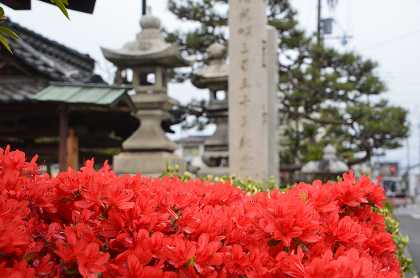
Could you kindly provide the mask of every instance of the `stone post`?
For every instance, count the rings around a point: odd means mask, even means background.
[[[251,178],[257,180],[268,180],[273,173],[273,159],[277,153],[276,149],[270,149],[271,142],[270,137],[274,137],[274,131],[270,131],[273,125],[271,122],[273,102],[268,94],[272,94],[275,77],[268,74],[274,70],[269,64],[275,62],[268,57],[272,51],[268,44],[274,40],[271,34],[268,39],[266,29],[267,24],[266,9],[266,1],[260,0],[229,0],[229,29],[230,35],[229,52],[229,144],[230,174],[243,178]]]
[[[267,52],[266,59],[267,57],[268,80],[268,92],[267,96],[268,98],[267,102],[268,106],[268,140],[269,155],[268,159],[269,169],[269,176],[274,178],[277,181],[279,181],[279,150],[278,148],[279,144],[278,139],[279,117],[278,113],[279,109],[278,86],[279,77],[278,72],[278,66],[279,62],[277,50],[278,48],[278,34],[276,29],[271,26],[267,26]]]

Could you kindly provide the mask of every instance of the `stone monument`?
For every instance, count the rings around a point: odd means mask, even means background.
[[[160,20],[152,15],[144,15],[141,19],[140,23],[142,30],[137,36],[135,40],[124,45],[122,49],[113,50],[101,48],[105,58],[117,66],[117,74],[121,74],[121,72],[128,69],[132,71],[132,85],[135,93],[132,97],[137,109],[137,115],[141,122],[140,128],[128,139],[123,144],[123,152],[114,157],[114,170],[118,173],[124,173],[133,174],[139,172],[145,175],[158,176],[169,166],[183,165],[181,158],[174,154],[176,145],[167,138],[161,127],[161,122],[169,117],[168,112],[176,102],[167,95],[168,70],[173,68],[189,66],[188,62],[182,58],[179,49],[176,45],[166,43],[162,37]],[[118,75],[116,80],[123,79]]]
[[[204,142],[204,153],[202,159],[206,167],[200,170],[199,174],[218,176],[225,176],[229,175],[229,170],[228,125],[228,67],[226,63],[226,47],[218,43],[214,43],[208,48],[207,52],[208,64],[193,73],[192,82],[197,88],[208,89],[210,93],[210,99],[206,109],[210,121],[216,125],[216,132]]]
[[[242,0],[230,0],[229,5],[229,32],[230,36],[229,49],[229,157],[230,174],[245,178],[250,178],[258,180],[266,180],[273,176],[276,177],[278,172],[278,154],[276,140],[272,140],[276,133],[276,129],[272,130],[277,118],[273,113],[277,112],[277,101],[273,101],[276,95],[276,67],[278,63],[277,50],[277,39],[271,28],[267,31],[266,1]]]

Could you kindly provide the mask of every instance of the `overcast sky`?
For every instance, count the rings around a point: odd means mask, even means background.
[[[325,15],[334,15],[337,20],[335,36],[342,35],[344,31],[353,37],[345,49],[354,50],[369,58],[377,61],[380,65],[379,75],[386,81],[389,90],[386,97],[393,103],[403,106],[410,111],[410,119],[412,127],[412,134],[409,141],[411,149],[410,158],[412,164],[420,161],[420,135],[418,127],[420,123],[420,69],[418,65],[420,61],[420,0],[415,0],[340,0],[334,13],[325,7]],[[103,60],[99,47],[104,46],[112,48],[117,48],[127,41],[132,39],[139,30],[140,0],[97,0],[94,16],[75,12],[70,12],[71,21],[66,20],[53,6],[34,0],[32,12],[6,9],[6,13],[15,21],[44,35],[90,55],[103,64]],[[309,32],[314,32],[316,21],[316,0],[290,0],[299,12],[301,26]],[[159,16],[167,28],[171,30],[180,26],[179,22],[166,10],[166,0],[149,0],[153,13]],[[181,101],[186,103],[192,96],[203,97],[207,94],[194,88],[189,84],[170,86],[170,94]],[[388,153],[386,159],[400,161],[405,165],[407,160],[407,147]],[[330,44],[341,48],[339,41],[331,40]]]

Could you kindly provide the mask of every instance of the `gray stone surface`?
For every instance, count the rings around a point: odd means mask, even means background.
[[[141,120],[141,127],[129,138],[123,143],[123,149],[126,151],[130,151],[135,152],[140,151],[156,151],[173,152],[176,148],[176,144],[169,140],[166,135],[162,129],[160,124],[165,117],[167,117],[167,112],[160,110],[138,110],[137,115]]]
[[[102,49],[104,56],[118,67],[118,75],[115,81],[123,82],[123,71],[130,69],[133,73],[132,84],[136,94],[132,98],[137,110],[137,115],[141,122],[140,128],[129,138],[123,144],[123,152],[114,157],[114,170],[121,174],[134,174],[139,172],[145,175],[159,176],[169,167],[179,166],[181,170],[185,168],[185,164],[180,157],[175,154],[176,145],[168,139],[161,127],[161,122],[169,117],[168,111],[177,103],[167,95],[168,69],[189,65],[182,57],[177,46],[166,43],[161,33],[161,25],[159,19],[149,14],[141,18],[142,31],[137,36],[135,41],[125,44],[122,49],[116,50]]]
[[[208,175],[225,176],[229,174],[228,166],[229,162],[229,155],[228,151],[229,147],[228,132],[228,66],[226,62],[226,47],[218,43],[214,43],[207,50],[208,63],[194,72],[192,82],[196,87],[208,89],[210,94],[210,99],[206,107],[207,115],[211,122],[216,125],[216,132],[206,140],[204,144],[204,153],[201,160],[206,164],[199,172],[200,175]],[[218,98],[218,94],[222,94],[222,98]]]
[[[302,167],[302,173],[307,174],[340,174],[345,172],[349,170],[349,167],[342,161],[337,158],[336,151],[335,147],[331,145],[327,145],[324,149],[323,159],[319,161],[313,161],[309,162]]]
[[[229,5],[229,30],[230,34],[229,51],[229,142],[230,174],[243,178],[251,178],[257,180],[268,180],[273,173],[273,157],[270,153],[276,151],[270,147],[271,143],[268,137],[272,134],[269,130],[272,124],[269,119],[271,113],[271,105],[275,103],[269,103],[268,93],[272,93],[272,83],[275,79],[268,74],[274,70],[270,64],[278,60],[269,58],[271,53],[266,30],[267,23],[266,10],[266,1],[240,0],[230,0]],[[270,43],[274,38],[270,36]]]
[[[141,32],[137,34],[135,40],[127,43],[120,49],[115,50],[106,48],[101,48],[104,55],[111,62],[120,67],[135,67],[139,65],[137,61],[142,60],[142,67],[159,65],[171,67],[189,66],[189,62],[182,58],[179,48],[176,44],[170,44],[165,41],[161,33],[161,23],[159,19],[152,15],[145,15],[140,19]]]
[[[155,152],[123,152],[119,154],[114,157],[114,170],[119,174],[133,174],[140,173],[143,175],[158,177],[169,167],[173,168],[174,167],[179,166],[180,171],[183,171],[185,168],[184,161],[178,156],[172,153],[168,152],[157,151]]]
[[[277,182],[279,179],[279,157],[278,138],[279,116],[278,80],[279,79],[278,72],[278,55],[277,51],[278,47],[278,34],[276,29],[271,26],[267,26],[267,53],[268,85],[268,92],[267,96],[268,98],[267,102],[268,106],[268,144],[269,150],[268,157],[269,173],[270,177],[274,177]]]
[[[207,58],[208,64],[198,69],[193,72],[192,81],[195,87],[213,90],[226,90],[228,81],[228,66],[226,62],[226,58],[227,50],[225,46],[218,43],[213,43],[207,50]]]
[[[204,176],[221,177],[227,177],[229,174],[229,168],[227,167],[216,167],[218,168],[210,167],[206,167],[202,169],[201,169],[199,173],[200,176]]]

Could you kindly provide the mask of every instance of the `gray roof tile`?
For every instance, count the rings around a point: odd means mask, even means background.
[[[30,96],[37,93],[48,85],[48,81],[57,81],[73,83],[88,83],[95,76],[94,71],[95,62],[89,55],[83,54],[75,50],[43,36],[8,19],[3,23],[16,32],[20,36],[18,40],[9,42],[13,51],[13,55],[8,53],[4,51],[2,55],[12,55],[10,58],[14,59],[19,63],[39,74],[39,77],[33,76],[40,80],[26,78],[10,79],[4,76],[0,79],[0,102],[11,102],[24,101],[28,100]]]

